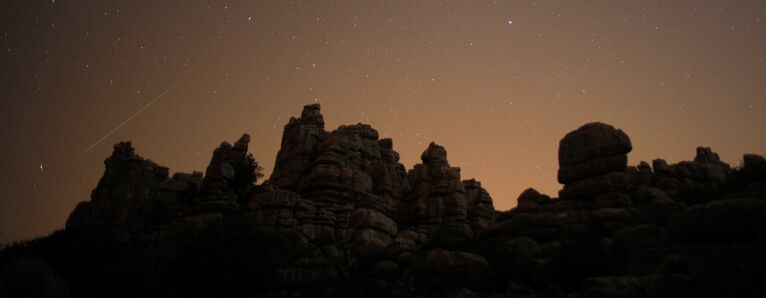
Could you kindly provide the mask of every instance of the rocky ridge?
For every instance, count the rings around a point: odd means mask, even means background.
[[[215,151],[205,172],[169,174],[169,169],[137,155],[129,142],[118,143],[105,163],[106,170],[89,200],[79,204],[68,218],[65,230],[28,245],[8,248],[0,256],[0,293],[11,297],[34,290],[46,297],[120,296],[141,295],[252,297],[335,297],[339,296],[414,297],[761,297],[765,292],[757,281],[766,267],[766,160],[761,155],[745,154],[742,165],[732,169],[709,148],[698,147],[694,160],[670,164],[660,159],[631,166],[627,163],[632,144],[626,132],[604,123],[589,123],[565,135],[560,144],[558,181],[564,185],[556,199],[529,188],[518,196],[516,208],[496,212],[489,192],[475,179],[461,180],[460,168],[449,165],[446,148],[432,142],[421,155],[421,163],[406,171],[390,138],[380,138],[378,132],[367,124],[344,125],[326,132],[319,104],[305,106],[300,116],[286,123],[272,176],[259,185],[260,167],[247,150],[251,138],[245,134],[233,144],[223,142]],[[63,259],[76,259],[93,271],[81,271]],[[110,277],[122,271],[118,284]],[[117,292],[128,280],[133,285]],[[89,259],[96,252],[106,258]],[[102,280],[97,286],[87,280]]]

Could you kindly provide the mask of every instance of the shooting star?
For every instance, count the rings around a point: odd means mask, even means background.
[[[160,94],[151,101],[113,129],[106,134],[80,154],[78,158],[80,158],[89,152],[93,148],[122,127],[131,120],[161,98],[176,86],[173,85]]]

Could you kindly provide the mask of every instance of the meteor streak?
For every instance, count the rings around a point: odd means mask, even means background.
[[[175,84],[164,91],[147,104],[140,109],[124,121],[114,128],[85,150],[77,157],[80,158],[89,152],[93,148],[122,127],[127,123],[154,103],[166,94],[175,87]]]

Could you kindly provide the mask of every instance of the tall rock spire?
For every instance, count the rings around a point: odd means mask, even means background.
[[[269,179],[269,183],[273,184],[286,189],[293,190],[298,189],[301,176],[305,175],[310,171],[312,162],[314,160],[316,151],[322,139],[326,134],[324,127],[324,119],[321,113],[321,109],[320,104],[313,104],[304,106],[301,117],[297,118],[292,117],[284,127],[281,143],[281,146],[276,158],[274,169]]]
[[[460,178],[460,168],[450,166],[447,160],[447,153],[445,148],[432,142],[421,156],[422,164],[417,164],[408,173],[409,182],[413,190],[406,198],[400,209],[400,215],[405,225],[410,225],[415,228],[418,233],[424,235],[426,242],[436,239],[449,243],[464,241],[472,236],[472,232],[468,224],[467,211],[468,206],[465,187]]]

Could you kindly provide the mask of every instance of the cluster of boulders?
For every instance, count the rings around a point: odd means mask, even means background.
[[[496,276],[505,274],[503,280],[509,280],[507,294],[511,297],[562,296],[566,293],[574,297],[718,297],[726,296],[756,297],[764,293],[751,276],[763,274],[766,263],[766,253],[756,251],[764,249],[766,215],[764,189],[766,180],[763,156],[746,155],[741,169],[733,169],[722,161],[710,148],[700,147],[694,160],[670,165],[662,159],[653,160],[653,167],[643,161],[636,167],[627,165],[627,155],[633,147],[625,132],[603,123],[589,123],[566,135],[560,142],[558,179],[564,186],[556,200],[529,188],[519,196],[517,207],[502,213],[490,228],[476,236],[484,253],[493,265]]]
[[[389,138],[380,139],[377,131],[366,124],[346,125],[326,132],[319,104],[305,106],[301,115],[285,125],[280,149],[270,178],[259,185],[260,167],[247,150],[251,137],[244,135],[232,145],[224,141],[215,151],[205,172],[168,174],[168,169],[138,156],[129,142],[119,143],[105,163],[107,170],[88,201],[80,203],[67,220],[66,230],[87,239],[130,247],[149,271],[165,273],[186,252],[179,247],[206,245],[199,235],[210,237],[212,226],[231,217],[243,217],[261,233],[291,236],[303,249],[299,255],[274,271],[275,280],[268,291],[251,296],[285,297],[310,296],[447,297],[677,297],[719,296],[758,297],[764,293],[756,279],[766,273],[766,161],[761,155],[747,155],[738,169],[725,164],[710,148],[699,147],[695,159],[670,165],[661,159],[629,166],[627,160],[633,144],[623,131],[605,123],[589,123],[565,135],[560,143],[558,181],[564,185],[556,199],[529,188],[519,195],[515,209],[496,212],[489,194],[476,179],[461,180],[460,168],[449,165],[446,148],[432,142],[421,155],[421,162],[407,172]],[[250,252],[228,250],[225,255],[211,257],[224,263]]]

